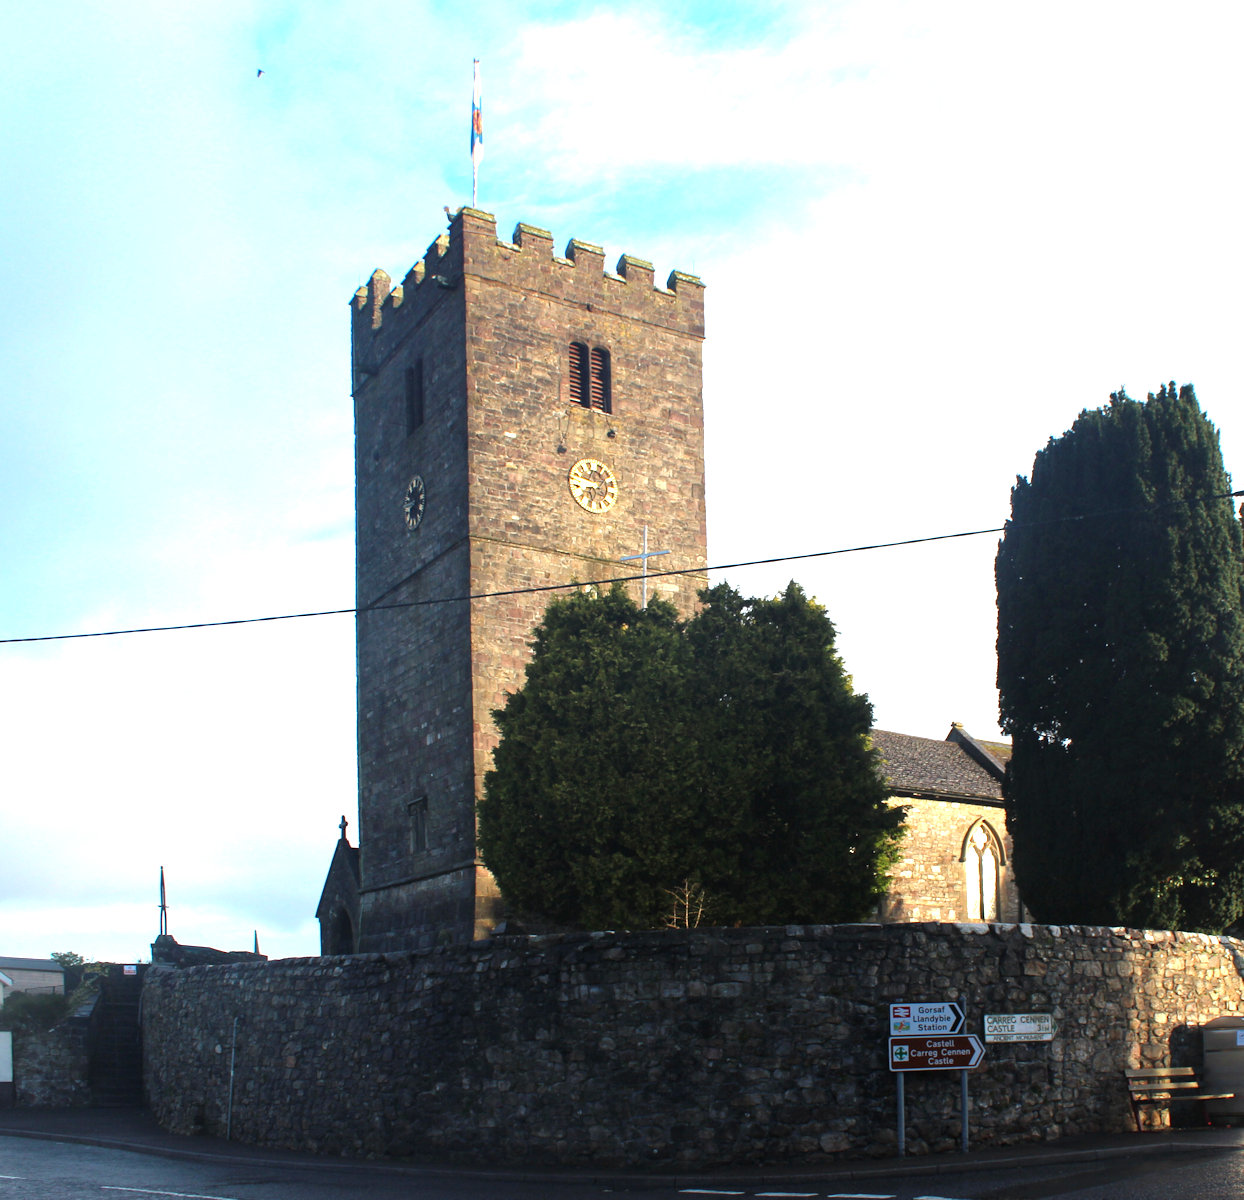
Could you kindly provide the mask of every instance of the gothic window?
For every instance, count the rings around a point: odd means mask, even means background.
[[[410,821],[410,841],[412,851],[417,853],[428,850],[428,798],[424,796],[411,801],[408,806],[408,813]]]
[[[424,394],[423,361],[420,357],[413,367],[407,368],[405,374],[405,399],[406,433],[408,437],[424,423]]]
[[[964,864],[966,892],[966,920],[994,922],[999,919],[999,867],[1003,860],[1001,845],[996,834],[986,822],[982,820],[976,822],[969,830],[964,842],[962,860]]]
[[[568,373],[571,400],[583,407],[607,413],[611,413],[611,365],[609,351],[602,347],[588,347],[585,343],[575,342],[569,345]]]

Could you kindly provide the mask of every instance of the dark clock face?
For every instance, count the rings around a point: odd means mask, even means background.
[[[423,517],[425,505],[425,486],[421,476],[415,476],[409,483],[405,492],[403,503],[404,519],[408,530],[413,530],[418,527]]]

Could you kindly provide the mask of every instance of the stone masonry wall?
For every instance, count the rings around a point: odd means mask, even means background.
[[[966,920],[967,908],[965,865],[960,856],[963,840],[974,823],[984,819],[1001,842],[1006,860],[998,865],[999,920],[1016,922],[1023,914],[1011,864],[1011,840],[1006,831],[1004,810],[1000,807],[941,799],[918,799],[903,797],[890,801],[908,808],[900,858],[890,873],[890,891],[882,911],[886,921],[949,922]]]
[[[1190,1031],[1214,1016],[1244,1013],[1240,942],[1200,935],[1082,927],[925,924],[607,933],[493,940],[426,951],[148,972],[144,992],[145,1081],[151,1108],[163,1125],[176,1132],[223,1133],[228,1109],[230,1051],[237,1028],[232,1134],[244,1142],[338,1154],[403,1156],[427,1152],[479,1162],[697,1166],[750,1162],[791,1162],[894,1152],[895,1080],[886,1067],[886,1005],[967,997],[968,1030],[979,1032],[983,1012],[1050,1012],[1060,1029],[1051,1043],[993,1045],[970,1080],[973,1143],[1005,1143],[1129,1127],[1124,1066],[1195,1062],[1200,1041]],[[907,1077],[908,1150],[913,1153],[951,1149],[958,1135],[958,1074],[932,1071]]]
[[[94,996],[75,1012],[48,1031],[14,1030],[13,1045],[15,1099],[18,1107],[76,1107],[89,1105],[92,1101],[90,1082],[90,1021],[99,997]]]

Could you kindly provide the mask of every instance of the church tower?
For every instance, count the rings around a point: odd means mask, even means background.
[[[548,232],[520,223],[510,242],[498,239],[493,215],[464,207],[397,288],[378,270],[352,302],[352,364],[355,407],[359,829],[357,856],[342,835],[319,911],[324,953],[402,950],[485,936],[501,914],[497,888],[475,852],[476,802],[497,740],[491,714],[522,681],[532,631],[556,591],[539,589],[639,573],[638,564],[618,561],[641,551],[646,527],[655,570],[691,572],[648,580],[648,590],[689,612],[707,579],[702,402],[703,285],[677,270],[658,288],[651,263],[626,255],[608,273],[601,248],[573,239],[560,257]]]

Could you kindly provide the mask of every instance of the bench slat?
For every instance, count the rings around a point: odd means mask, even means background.
[[[1168,1067],[1164,1068],[1129,1068],[1124,1071],[1129,1092],[1129,1098],[1137,1128],[1140,1129],[1139,1106],[1145,1104],[1171,1104],[1190,1101],[1200,1102],[1235,1099],[1236,1093],[1213,1093],[1201,1090],[1201,1081],[1193,1067]]]

